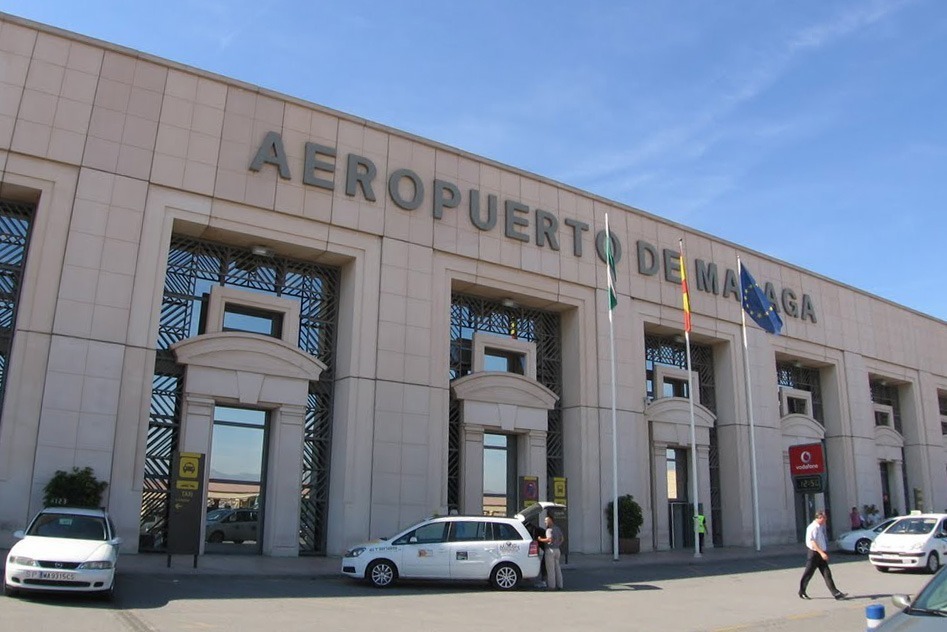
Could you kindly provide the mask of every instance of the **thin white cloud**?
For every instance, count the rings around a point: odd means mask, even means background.
[[[867,4],[859,3],[823,22],[811,25],[789,36],[780,49],[767,55],[755,56],[753,65],[742,69],[727,68],[720,76],[730,78],[730,88],[717,94],[702,111],[687,112],[687,122],[655,131],[628,150],[597,155],[561,174],[560,178],[586,188],[613,188],[608,181],[627,181],[625,173],[639,168],[654,169],[654,163],[677,164],[698,158],[718,142],[740,132],[722,127],[721,121],[741,106],[754,100],[782,77],[801,57],[815,52],[891,16],[915,0],[877,0]],[[737,177],[715,179],[707,194],[693,199],[713,200],[712,191],[722,194],[721,182],[737,182]],[[787,123],[781,127],[768,124],[770,134],[778,130],[784,137],[791,134],[795,126]]]

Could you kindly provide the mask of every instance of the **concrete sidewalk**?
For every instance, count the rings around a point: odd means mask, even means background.
[[[118,574],[141,574],[161,576],[224,575],[266,577],[323,577],[340,576],[341,557],[266,557],[255,555],[225,554],[206,554],[197,558],[197,568],[193,567],[195,557],[187,555],[174,555],[168,567],[168,556],[163,554],[124,554],[119,558]],[[568,563],[563,565],[564,570],[664,565],[708,564],[732,560],[776,557],[797,554],[804,560],[804,547],[800,544],[765,546],[758,552],[752,547],[724,547],[705,550],[701,558],[695,558],[693,550],[660,551],[621,556],[615,562],[610,554],[589,554],[573,553],[568,556]]]

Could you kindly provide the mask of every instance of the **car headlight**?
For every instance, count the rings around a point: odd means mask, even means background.
[[[38,567],[40,566],[38,562],[32,558],[21,556],[8,556],[8,563],[15,565],[23,566]]]
[[[914,551],[919,551],[923,549],[926,543],[922,542],[915,542],[917,543],[913,543],[910,547],[909,550]]]
[[[109,561],[89,561],[79,565],[78,568],[84,570],[105,570],[114,568],[113,562]]]
[[[367,549],[364,547],[356,547],[345,552],[344,557],[349,558],[354,558],[359,556]]]

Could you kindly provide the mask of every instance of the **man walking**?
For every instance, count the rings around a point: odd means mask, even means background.
[[[545,537],[538,538],[539,541],[545,543],[546,547],[544,559],[547,576],[547,590],[563,590],[563,585],[562,573],[560,563],[560,556],[561,552],[560,548],[564,541],[564,535],[562,531],[554,522],[553,518],[548,514],[545,519],[546,531]]]
[[[828,589],[836,600],[844,599],[847,595],[839,590],[834,583],[831,571],[829,567],[827,550],[828,546],[825,525],[827,518],[824,512],[820,511],[815,514],[815,519],[807,527],[805,539],[807,550],[807,562],[800,583],[798,595],[803,599],[810,599],[806,592],[808,584],[816,569],[820,571]]]

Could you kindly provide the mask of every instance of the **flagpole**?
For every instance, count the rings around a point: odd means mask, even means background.
[[[617,441],[616,384],[616,372],[614,334],[611,295],[613,282],[611,266],[612,254],[612,245],[607,212],[605,218],[606,269],[609,289],[609,307],[608,312],[611,367],[611,414],[612,436],[612,462],[613,468],[612,477],[613,515],[613,561],[618,561],[619,557],[618,545],[619,533],[619,508],[617,479],[618,475],[617,457],[618,459]]]
[[[756,551],[761,551],[758,489],[755,441],[750,375],[746,319],[746,311],[742,306],[744,299],[744,289],[742,285],[742,274],[741,275],[741,315],[743,346],[744,350],[743,360],[745,376],[746,398],[746,405],[749,425],[751,472],[751,482],[753,511],[754,539]],[[739,254],[737,258],[738,273],[742,273],[742,265]]]
[[[690,342],[689,297],[686,282],[686,262],[683,239],[679,239],[681,258],[682,282],[685,294],[685,299],[688,303],[685,307],[687,314],[685,329],[686,360],[688,384],[688,395],[690,419],[691,458],[693,506],[693,515],[694,557],[698,558],[702,557],[700,550],[698,517],[699,513],[698,505],[699,497],[698,470],[699,471],[696,441],[696,431],[694,407],[694,399]]]

